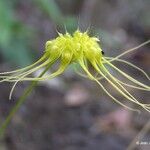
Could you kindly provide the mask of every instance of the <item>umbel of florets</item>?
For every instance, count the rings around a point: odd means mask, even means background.
[[[91,37],[88,35],[88,31],[83,33],[78,30],[72,35],[68,34],[70,33],[63,34],[59,33],[59,37],[56,38],[56,39],[49,41],[46,42],[46,49],[45,47],[46,55],[51,59],[52,59],[56,57],[60,57],[62,59],[66,60],[70,60],[70,62],[77,62],[81,60],[82,59],[86,59],[90,61],[96,61],[94,60],[101,61],[102,57],[102,50],[100,47],[99,43],[99,39],[95,37]]]
[[[18,82],[23,81],[39,81],[48,80],[53,78],[63,73],[68,66],[73,63],[77,63],[81,68],[82,72],[76,71],[78,74],[96,82],[105,92],[108,96],[116,102],[125,107],[131,110],[137,111],[137,109],[130,108],[130,107],[124,104],[121,100],[126,99],[131,102],[141,107],[150,112],[150,104],[142,103],[142,99],[138,100],[130,91],[129,93],[128,87],[138,90],[141,90],[149,92],[150,90],[150,86],[143,83],[134,77],[131,76],[117,67],[117,66],[112,63],[116,61],[124,64],[135,69],[145,76],[149,82],[150,77],[141,69],[133,64],[120,58],[120,57],[149,43],[150,43],[150,40],[149,40],[134,48],[130,49],[119,55],[115,57],[107,57],[103,55],[103,52],[100,46],[99,39],[95,37],[90,37],[87,32],[83,32],[76,30],[73,35],[66,33],[64,34],[58,33],[58,37],[52,40],[46,42],[45,50],[43,56],[36,62],[31,65],[24,68],[8,72],[0,73],[0,82],[15,82],[10,93],[10,98],[15,87]],[[45,68],[50,69],[52,65],[56,63],[56,61],[60,63],[57,70],[52,73],[36,77],[33,77],[32,74],[40,69]],[[118,99],[114,96],[111,93],[100,81],[104,79],[123,97],[120,99]],[[119,75],[121,75],[128,80],[124,81],[114,75],[113,70]],[[93,74],[89,69],[89,65],[93,67],[93,68],[97,74]],[[111,68],[111,71],[108,70]]]

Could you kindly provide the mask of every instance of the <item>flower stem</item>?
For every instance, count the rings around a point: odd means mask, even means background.
[[[1,127],[0,128],[0,136],[1,138],[4,134],[5,130],[9,124],[11,120],[14,115],[18,110],[20,107],[25,101],[27,97],[32,91],[34,88],[38,83],[38,81],[33,81],[29,86],[24,92],[22,96],[20,97],[15,105],[12,109],[4,122],[3,122]],[[41,77],[46,73],[49,68],[50,68],[51,64],[49,64],[45,69],[39,76],[40,77]]]

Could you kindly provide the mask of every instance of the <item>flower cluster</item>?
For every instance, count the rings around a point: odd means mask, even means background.
[[[120,58],[122,56],[132,51],[137,49],[142,46],[150,43],[150,40],[134,48],[130,49],[119,55],[113,58],[104,56],[101,48],[99,43],[99,39],[95,37],[90,37],[87,32],[82,32],[78,30],[72,35],[68,33],[63,34],[59,33],[57,38],[46,42],[45,51],[42,57],[36,62],[31,65],[24,68],[8,72],[0,73],[0,82],[15,82],[12,89],[10,93],[10,98],[17,83],[21,81],[41,81],[51,79],[63,73],[68,66],[73,63],[79,64],[84,73],[84,74],[76,70],[77,73],[96,82],[106,93],[110,97],[116,102],[125,107],[131,110],[138,111],[138,110],[131,108],[126,105],[122,103],[122,101],[114,97],[104,86],[100,81],[104,79],[119,93],[126,99],[142,107],[146,110],[150,112],[150,104],[145,104],[141,102],[136,98],[129,92],[128,87],[133,88],[139,90],[150,91],[150,86],[144,84],[120,69],[112,63],[115,61],[122,63],[134,68],[140,72],[149,80],[150,80],[149,76],[141,69],[133,64]],[[57,70],[51,74],[45,75],[38,77],[32,77],[32,73],[33,73],[44,67],[50,69],[52,65],[56,63],[56,61],[60,63]],[[108,68],[112,69],[122,76],[126,78],[126,79],[131,82],[127,83],[116,77],[112,72],[110,72]],[[98,75],[92,73],[89,68],[89,65],[92,66],[95,71]]]

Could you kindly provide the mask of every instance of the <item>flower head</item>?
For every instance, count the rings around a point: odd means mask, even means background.
[[[137,110],[129,107],[113,96],[104,86],[100,81],[101,79],[105,79],[112,87],[126,99],[142,107],[146,110],[150,112],[150,104],[145,104],[141,102],[134,97],[133,94],[128,91],[128,87],[133,88],[139,90],[150,91],[150,86],[143,83],[131,76],[126,73],[113,64],[114,61],[119,61],[117,62],[123,63],[137,70],[143,74],[148,80],[150,80],[149,76],[141,69],[133,64],[127,61],[120,59],[120,57],[132,51],[137,49],[142,46],[150,43],[150,40],[134,48],[130,49],[119,55],[113,58],[104,56],[102,50],[100,46],[99,39],[95,37],[90,37],[87,32],[82,32],[78,30],[72,35],[68,33],[64,34],[59,33],[57,38],[46,42],[45,51],[42,57],[36,62],[31,65],[24,68],[9,72],[0,73],[1,82],[15,82],[10,93],[10,98],[15,87],[18,82],[23,81],[38,81],[47,80],[55,77],[63,73],[68,66],[73,63],[79,64],[81,68],[84,72],[84,74],[80,72],[75,71],[79,74],[96,82],[106,93],[112,99],[116,102],[125,107],[131,110]],[[57,70],[51,74],[38,77],[31,77],[32,73],[44,67],[49,68],[54,64],[59,59],[60,64]],[[122,76],[126,78],[131,83],[127,83],[117,78],[111,71],[111,73],[107,67],[108,66],[119,73]],[[88,68],[89,63],[91,65],[100,77],[97,76],[91,72]]]
[[[68,60],[71,62],[77,62],[83,59],[86,59],[90,61],[96,61],[94,60],[100,61],[102,58],[102,51],[99,45],[99,39],[95,37],[90,37],[87,32],[85,32],[83,33],[78,30],[72,35],[68,34],[70,33],[63,34],[59,33],[59,35],[56,39],[49,41],[46,42],[46,47],[45,49],[47,57],[48,57],[51,59],[55,59],[55,57],[60,57],[60,59]]]

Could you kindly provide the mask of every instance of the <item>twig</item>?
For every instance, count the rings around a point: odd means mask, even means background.
[[[138,134],[132,141],[129,145],[127,149],[128,150],[132,150],[137,146],[136,143],[138,140],[143,138],[146,133],[150,130],[150,119],[144,126]]]

